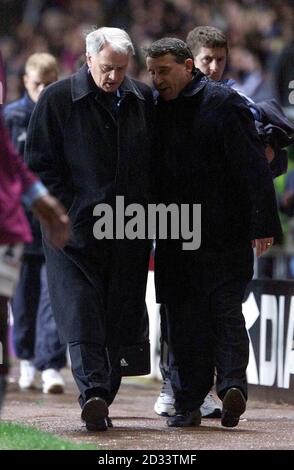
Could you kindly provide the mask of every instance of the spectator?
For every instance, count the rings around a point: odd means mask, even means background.
[[[7,334],[8,312],[7,304],[9,299],[13,294],[14,287],[18,278],[21,263],[22,245],[31,241],[30,229],[21,204],[21,195],[23,194],[24,200],[41,222],[48,243],[60,248],[65,244],[69,237],[69,220],[62,206],[50,195],[46,189],[26,167],[10,144],[2,119],[0,118],[0,202],[1,209],[0,218],[0,345],[1,349],[0,374],[0,408],[5,394],[6,377],[8,370],[8,357]]]
[[[43,393],[64,393],[64,382],[59,370],[66,365],[66,347],[60,344],[56,324],[52,313],[49,296],[46,270],[42,244],[42,237],[39,223],[28,210],[26,214],[30,224],[33,236],[33,242],[25,245],[20,276],[12,302],[12,309],[14,321],[13,334],[14,348],[17,356],[20,360],[20,369],[19,386],[23,391],[35,387],[35,370],[41,371]],[[42,91],[46,86],[57,80],[58,68],[56,60],[53,56],[47,53],[36,53],[29,57],[25,65],[24,84],[26,91],[21,99],[11,103],[4,108],[4,117],[13,143],[19,154],[23,156],[28,125],[32,113]]]

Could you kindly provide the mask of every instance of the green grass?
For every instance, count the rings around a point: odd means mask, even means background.
[[[13,423],[4,422],[0,422],[0,449],[3,450],[97,450],[97,448],[91,445],[77,444],[60,438],[46,432],[40,431],[34,428]]]

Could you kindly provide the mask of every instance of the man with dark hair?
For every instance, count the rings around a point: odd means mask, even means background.
[[[187,36],[186,42],[192,53],[194,57],[199,53],[202,47],[217,48],[224,48],[228,51],[228,43],[227,38],[224,32],[217,28],[212,26],[198,26],[189,32]]]
[[[272,176],[275,177],[287,171],[287,154],[283,147],[290,145],[293,139],[286,137],[286,132],[290,137],[291,131],[293,135],[293,126],[272,101],[255,104],[252,100],[242,95],[248,104],[256,122],[256,127],[265,146],[265,152],[272,172]],[[219,82],[222,78],[226,65],[228,53],[228,42],[225,34],[217,28],[209,26],[198,26],[188,33],[187,40],[187,44],[193,54],[195,67],[211,79]],[[165,312],[165,307],[161,306],[160,310],[161,316],[161,355],[160,368],[163,379],[163,383],[161,391],[155,403],[154,408],[155,412],[161,416],[165,416],[174,414],[174,398],[169,378],[169,364]],[[201,407],[201,411],[202,417],[213,418],[220,417],[221,411],[212,393],[209,393]],[[233,80],[225,80],[222,82],[234,88]],[[271,109],[271,114],[266,110]],[[282,141],[282,135],[286,141]],[[265,114],[264,107],[267,112]]]
[[[228,46],[226,37],[221,31],[214,27],[208,26],[199,26],[194,29],[188,34],[187,43],[194,57],[195,68],[196,67],[212,79],[217,81],[221,80],[226,64]],[[160,305],[161,327],[161,342],[160,369],[163,379],[162,389],[154,405],[154,411],[161,416],[171,416],[175,413],[174,404],[174,396],[170,382],[169,363],[169,356],[170,352],[167,343],[167,337],[165,311],[165,305]],[[211,391],[205,398],[204,402],[200,408],[202,417],[209,418],[221,418],[221,409],[214,397]]]
[[[152,44],[146,51],[147,68],[158,92],[156,127],[158,133],[156,178],[157,200],[166,204],[202,204],[202,239],[200,248],[196,251],[182,251],[182,240],[158,240],[155,257],[155,269],[157,301],[166,305],[168,318],[169,344],[173,355],[171,363],[171,381],[175,399],[175,416],[168,418],[167,425],[179,427],[200,425],[201,419],[200,406],[213,384],[215,366],[217,371],[216,391],[223,404],[222,425],[228,427],[237,426],[241,414],[245,411],[247,396],[246,367],[248,363],[249,345],[242,309],[242,300],[247,285],[253,275],[253,246],[258,256],[266,251],[280,233],[280,228],[273,185],[263,147],[256,132],[251,114],[243,99],[228,87],[211,81],[195,68],[193,54],[184,42],[174,38],[164,38]]]
[[[225,34],[217,28],[209,26],[199,26],[190,31],[187,37],[187,46],[190,48],[194,58],[195,66],[212,79],[218,81],[222,79],[223,74],[226,64],[228,49],[228,43]]]
[[[274,99],[259,102],[255,102],[249,97],[245,95],[238,89],[238,85],[231,79],[227,79],[222,82],[234,89],[244,98],[254,117],[256,128],[265,147],[265,153],[271,169],[273,178],[287,172],[288,161],[287,154],[284,148],[292,143],[293,125],[287,118],[278,104]],[[193,53],[195,67],[210,78],[216,81],[222,80],[226,65],[229,51],[227,39],[225,34],[217,28],[209,26],[199,26],[190,31],[187,37],[187,44]]]

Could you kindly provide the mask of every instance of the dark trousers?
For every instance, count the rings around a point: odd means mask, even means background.
[[[66,365],[66,345],[61,345],[58,334],[50,303],[46,269],[44,261],[41,257],[26,255],[23,262],[19,281],[13,298],[11,303],[14,321],[13,334],[13,339],[15,351],[18,358],[23,359],[33,360],[35,367],[39,370],[44,370],[49,368],[53,368],[58,370]]]
[[[73,376],[80,392],[79,402],[82,407],[89,398],[94,396],[98,396],[102,398],[107,402],[108,406],[112,403],[119,389],[121,381],[120,365],[115,368],[110,366],[110,362],[107,351],[104,347],[96,343],[76,342],[69,342],[69,351],[71,359]]]
[[[217,377],[216,388],[218,396],[222,399],[227,389],[231,387],[239,387],[247,398],[247,389],[246,372],[249,356],[249,342],[242,310],[242,301],[248,281],[240,281],[230,280],[222,283],[199,294],[193,299],[171,303],[167,305],[168,324],[168,338],[171,352],[170,363],[172,385],[175,395],[175,406],[177,411],[189,411],[199,408],[213,384],[215,366],[217,371]]]

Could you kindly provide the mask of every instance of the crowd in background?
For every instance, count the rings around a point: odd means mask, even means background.
[[[59,59],[61,76],[66,76],[75,71],[84,56],[84,34],[89,32],[93,27],[112,26],[127,29],[138,50],[129,73],[134,77],[147,80],[142,52],[142,47],[163,36],[175,36],[185,40],[188,31],[198,25],[212,25],[224,30],[228,36],[230,47],[230,58],[227,69],[227,75],[235,79],[246,94],[258,100],[274,96],[278,97],[283,106],[289,106],[289,82],[294,78],[294,45],[293,41],[294,21],[293,0],[222,0],[83,0],[0,0],[0,45],[6,66],[8,81],[8,102],[20,96],[22,84],[21,77],[25,61],[29,55],[35,52],[50,52]]]

